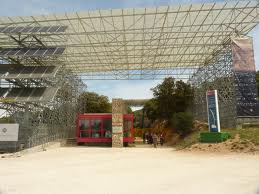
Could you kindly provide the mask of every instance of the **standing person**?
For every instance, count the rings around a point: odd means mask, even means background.
[[[146,142],[146,134],[147,133],[143,132],[143,144],[147,143]]]
[[[158,137],[156,133],[154,133],[153,138],[154,149],[155,148],[157,148],[157,143]]]
[[[148,145],[149,143],[149,136],[147,130],[145,133],[145,139],[147,143]]]
[[[163,146],[164,142],[165,138],[164,140],[164,136],[163,133],[161,133],[160,138],[160,145]]]
[[[152,138],[153,134],[151,133],[149,133],[149,144],[153,144],[153,136]]]

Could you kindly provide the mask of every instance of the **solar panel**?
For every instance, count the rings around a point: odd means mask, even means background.
[[[28,52],[30,50],[26,48],[22,49],[20,49],[20,51],[16,53],[16,55],[21,56]]]
[[[35,52],[39,49],[31,48],[30,48],[28,52],[25,53],[25,56],[31,56],[35,54]]]
[[[40,78],[55,77],[55,75],[59,68],[59,66],[18,66],[0,65],[0,79],[23,79],[33,78],[35,79]]]
[[[16,55],[17,52],[21,50],[19,48],[15,49],[17,48],[10,50],[8,53],[8,55]]]
[[[42,27],[35,27],[29,32],[38,32],[41,28]]]
[[[2,50],[0,50],[0,56],[3,56],[8,53],[11,49],[7,49],[9,48]]]
[[[0,88],[0,97],[3,97],[9,89],[10,88]]]
[[[0,76],[1,76],[7,72],[9,71],[7,70],[11,68],[9,67],[5,67],[7,66],[0,65]]]
[[[56,55],[60,55],[63,54],[63,53],[65,49],[66,48],[57,48],[54,54]]]
[[[13,67],[9,68],[6,72],[8,73],[4,73],[6,74],[2,76],[1,79],[12,79],[17,77],[21,72],[24,68],[25,67],[19,66],[15,67]]]
[[[40,32],[48,32],[50,28],[50,26],[46,26],[42,27],[39,31]]]
[[[6,27],[0,27],[0,33],[3,32]]]
[[[16,32],[17,33],[21,32],[24,28],[25,27],[19,27],[15,28],[12,32]]]
[[[44,101],[49,101],[53,100],[53,99],[55,96],[58,90],[58,88],[46,88],[46,90],[45,90],[43,95],[42,96],[41,100]]]
[[[50,66],[46,69],[45,73],[53,73],[56,67],[54,66]]]
[[[21,101],[27,101],[31,94],[33,93],[34,89],[35,88],[25,88],[19,93],[18,100]]]
[[[24,33],[30,32],[34,27],[26,27],[21,31]]]
[[[21,88],[12,88],[10,92],[8,93],[6,97],[10,98],[14,98],[17,97],[22,90]]]
[[[0,33],[27,33],[32,32],[30,33],[43,32],[52,32],[50,33],[57,32],[65,32],[65,31],[67,28],[67,26],[34,26],[36,27],[28,26],[29,27],[23,26],[16,26],[14,27],[0,27]]]
[[[48,66],[37,66],[35,70],[33,71],[33,75],[37,74],[36,75],[38,76],[40,74],[44,74],[46,71],[47,68],[48,70]]]
[[[42,48],[41,48],[37,50],[35,54],[34,52],[34,55],[42,56],[47,50],[48,49]]]
[[[59,28],[61,26],[52,26],[49,30],[48,32],[56,32]]]
[[[59,32],[65,32],[68,27],[69,26],[62,26],[56,31]]]
[[[44,56],[59,55],[63,54],[63,53],[65,49],[64,47],[48,47],[46,48],[40,47],[38,48],[10,48],[0,49],[0,57],[13,56]]]
[[[36,68],[36,66],[25,66],[21,73],[22,74],[29,74],[33,73]]]
[[[56,48],[49,48],[45,54],[43,54],[47,56],[48,55],[53,55],[54,51],[55,53]]]
[[[14,30],[16,28],[14,27],[9,27],[3,30],[4,33],[8,33]]]
[[[39,101],[42,96],[44,93],[46,89],[47,88],[35,88],[32,94],[31,95],[29,100],[34,101]]]
[[[11,88],[10,92],[8,88],[0,88],[0,101],[10,100],[14,102],[27,102],[46,101],[52,101],[55,96],[58,90],[58,88],[49,88],[43,87],[39,88]],[[6,92],[8,94],[5,96]]]

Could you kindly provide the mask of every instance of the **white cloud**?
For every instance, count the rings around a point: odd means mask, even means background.
[[[161,82],[161,80],[117,80],[111,81],[113,80],[98,81],[90,80],[86,82],[86,83],[88,87],[88,91],[91,91],[96,92],[100,94],[108,96],[110,100],[113,98],[118,98],[116,97],[127,99],[141,99],[152,98],[153,96],[151,89],[150,91],[151,88],[156,86],[157,84]]]

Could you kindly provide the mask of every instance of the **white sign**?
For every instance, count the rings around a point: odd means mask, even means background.
[[[123,131],[123,127],[121,126],[112,126],[112,132],[115,133],[122,133]]]
[[[0,141],[18,141],[19,124],[0,124]]]

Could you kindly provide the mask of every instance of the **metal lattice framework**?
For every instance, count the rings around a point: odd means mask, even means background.
[[[235,126],[237,114],[236,109],[235,76],[235,72],[233,71],[232,56],[231,46],[226,45],[224,49],[212,60],[211,59],[210,64],[200,67],[190,80],[194,88],[195,95],[194,96],[194,112],[195,116],[198,120],[207,121],[207,112],[206,91],[212,89],[218,89],[218,95],[220,115],[221,125],[224,127],[231,127]]]
[[[258,1],[241,1],[237,2],[232,2],[195,5],[185,5],[150,8],[141,8],[106,10],[102,10],[85,12],[78,12],[70,14],[59,14],[25,17],[12,17],[0,18],[0,27],[13,27],[17,28],[24,34],[31,34],[40,36],[42,41],[48,46],[52,46],[65,47],[66,49],[60,60],[75,73],[81,75],[83,79],[159,79],[167,75],[182,79],[188,79],[193,72],[206,61],[214,57],[216,52],[222,49],[222,45],[229,40],[231,36],[235,36],[247,34],[258,22]],[[36,27],[53,26],[67,26],[67,29],[62,32],[49,32],[22,30],[23,27]],[[6,39],[5,35],[0,35],[0,45],[3,47],[11,47],[16,43],[12,38]],[[4,34],[11,34],[18,31],[14,29]],[[60,40],[61,34],[65,36],[65,39]]]
[[[230,126],[235,125],[236,111],[235,75],[232,68],[231,38],[247,35],[259,22],[259,1],[239,1],[233,2],[192,5],[166,6],[167,7],[102,10],[64,14],[57,14],[23,17],[0,17],[0,89],[1,99],[0,108],[8,111],[11,116],[20,124],[22,143],[26,143],[28,147],[43,143],[57,138],[73,136],[73,130],[77,109],[75,105],[78,96],[84,85],[81,80],[85,79],[160,79],[166,76],[172,76],[177,79],[183,79],[190,80],[195,89],[195,111],[201,120],[206,119],[205,90],[212,88],[219,90],[219,94],[222,122]],[[137,101],[128,102],[137,104],[142,103]]]

